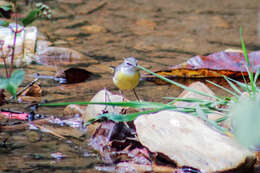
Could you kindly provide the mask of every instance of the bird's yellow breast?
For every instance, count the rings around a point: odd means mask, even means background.
[[[114,84],[121,90],[130,90],[135,88],[138,84],[140,80],[140,75],[139,71],[137,71],[133,73],[126,73],[122,71],[117,71],[113,79]]]

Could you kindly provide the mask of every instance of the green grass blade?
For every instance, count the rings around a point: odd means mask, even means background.
[[[159,108],[167,106],[170,107],[175,107],[174,105],[170,105],[161,103],[153,102],[145,102],[131,101],[129,102],[72,102],[54,103],[47,103],[39,104],[39,106],[57,107],[58,106],[67,106],[73,104],[81,105],[96,104],[104,105],[115,106],[125,107],[140,108]]]
[[[258,78],[260,73],[260,69],[259,67],[254,77],[254,83],[256,84]]]
[[[251,75],[249,75],[250,86],[250,90],[251,89],[250,91],[252,91],[253,95],[255,95],[256,91],[256,86],[254,82],[253,74]],[[248,74],[251,73],[246,65],[246,69],[248,73]]]
[[[242,27],[240,27],[240,38],[243,51],[245,59],[247,63],[247,67],[246,67],[249,77],[251,88],[252,91],[255,96],[255,94],[256,90],[254,82],[253,71],[253,59],[251,65],[249,59],[245,44],[242,34]]]
[[[156,112],[167,109],[170,109],[167,105],[166,107],[164,107],[156,109],[143,111],[129,114],[110,114],[112,113],[104,114],[100,115],[95,118],[91,119],[84,125],[88,125],[96,121],[100,120],[104,118],[106,118],[115,122],[125,122],[132,121],[139,116],[145,114],[155,113]],[[175,109],[174,106],[172,109]]]
[[[178,101],[189,102],[193,103],[194,102],[208,102],[208,100],[204,100],[195,98],[185,98],[171,97],[163,97],[164,99],[168,99]]]
[[[211,81],[207,80],[206,81],[217,87],[230,94],[236,97],[239,97],[237,94],[226,88]]]
[[[248,67],[250,67],[250,63],[246,48],[242,34],[242,27],[240,27],[240,38],[241,44],[245,59],[247,63]]]
[[[250,92],[250,90],[247,84],[246,83],[244,76],[242,74],[245,83],[243,83],[233,79],[226,76],[227,79],[234,82],[235,83],[242,89],[247,92]]]
[[[228,117],[226,116],[219,118],[216,120],[214,121],[217,123],[223,122],[224,121],[228,119]]]
[[[216,96],[211,95],[198,91],[195,90],[179,83],[169,79],[163,76],[157,74],[141,66],[137,66],[138,68],[147,72],[165,81],[169,83],[177,86],[183,89],[197,94],[208,97],[214,98],[219,100],[220,98]]]
[[[246,89],[245,91],[249,93],[250,93],[251,89],[250,91],[249,85],[248,85],[244,75],[243,74],[242,72],[242,76]]]
[[[242,93],[236,85],[232,82],[231,83],[231,79],[230,81],[229,78],[225,76],[223,76],[224,78],[233,90],[240,95],[242,94]]]
[[[198,105],[197,109],[196,109],[199,116],[199,117],[208,123],[208,124],[216,129],[222,133],[228,135],[230,135],[230,131],[229,133],[228,129],[222,127],[218,125],[215,121],[211,120],[208,119],[207,116],[199,106]]]

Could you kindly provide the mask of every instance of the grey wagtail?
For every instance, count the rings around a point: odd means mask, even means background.
[[[137,64],[137,60],[133,57],[127,57],[129,58],[125,58],[123,63],[117,66],[114,71],[113,82],[120,90],[133,90],[136,97],[139,102],[140,100],[136,93],[134,89],[135,89],[138,84],[140,80],[140,72],[138,71]]]

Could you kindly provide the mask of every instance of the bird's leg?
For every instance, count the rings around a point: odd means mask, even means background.
[[[133,90],[134,94],[138,102],[140,102],[141,101],[138,96],[134,88]]]

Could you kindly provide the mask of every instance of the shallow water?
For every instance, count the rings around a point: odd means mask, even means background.
[[[117,93],[117,89],[112,82],[112,73],[109,66],[115,66],[122,62],[122,57],[132,56],[137,57],[139,64],[150,69],[165,69],[172,65],[180,63],[195,55],[203,55],[231,48],[240,49],[239,30],[240,24],[244,30],[244,37],[248,44],[248,49],[252,51],[259,49],[257,34],[257,16],[259,4],[258,0],[245,1],[241,0],[206,0],[189,1],[175,0],[165,0],[161,1],[151,0],[140,0],[136,1],[118,0],[103,1],[97,0],[49,0],[45,1],[53,11],[53,17],[51,21],[41,20],[34,23],[50,42],[51,46],[68,47],[80,52],[85,55],[83,62],[71,65],[75,67],[81,67],[101,77],[78,84],[60,85],[51,80],[41,80],[41,86],[43,90],[42,100],[57,101],[87,101],[98,91],[105,88]],[[7,140],[6,145],[0,145],[0,171],[5,172],[99,172],[94,169],[95,164],[101,163],[96,154],[89,150],[86,137],[78,138],[59,139],[47,133],[41,133],[37,131],[27,130],[16,132],[2,132],[0,136],[0,142]],[[164,101],[161,97],[170,96],[177,96],[183,89],[168,85],[156,85],[150,82],[142,81],[136,90],[141,99],[147,101]],[[43,75],[55,75],[57,68],[52,66],[32,65],[25,69],[26,73],[24,85],[34,79],[30,75],[37,72]],[[39,113],[61,117],[63,113],[63,108],[39,108]],[[24,112],[25,105],[16,105],[10,104],[3,106]],[[51,153],[62,152],[66,157],[59,160],[52,158]],[[129,99],[135,99],[133,93],[125,91],[124,95]],[[211,86],[211,87],[219,96],[225,93]],[[178,80],[187,85],[195,80]]]

